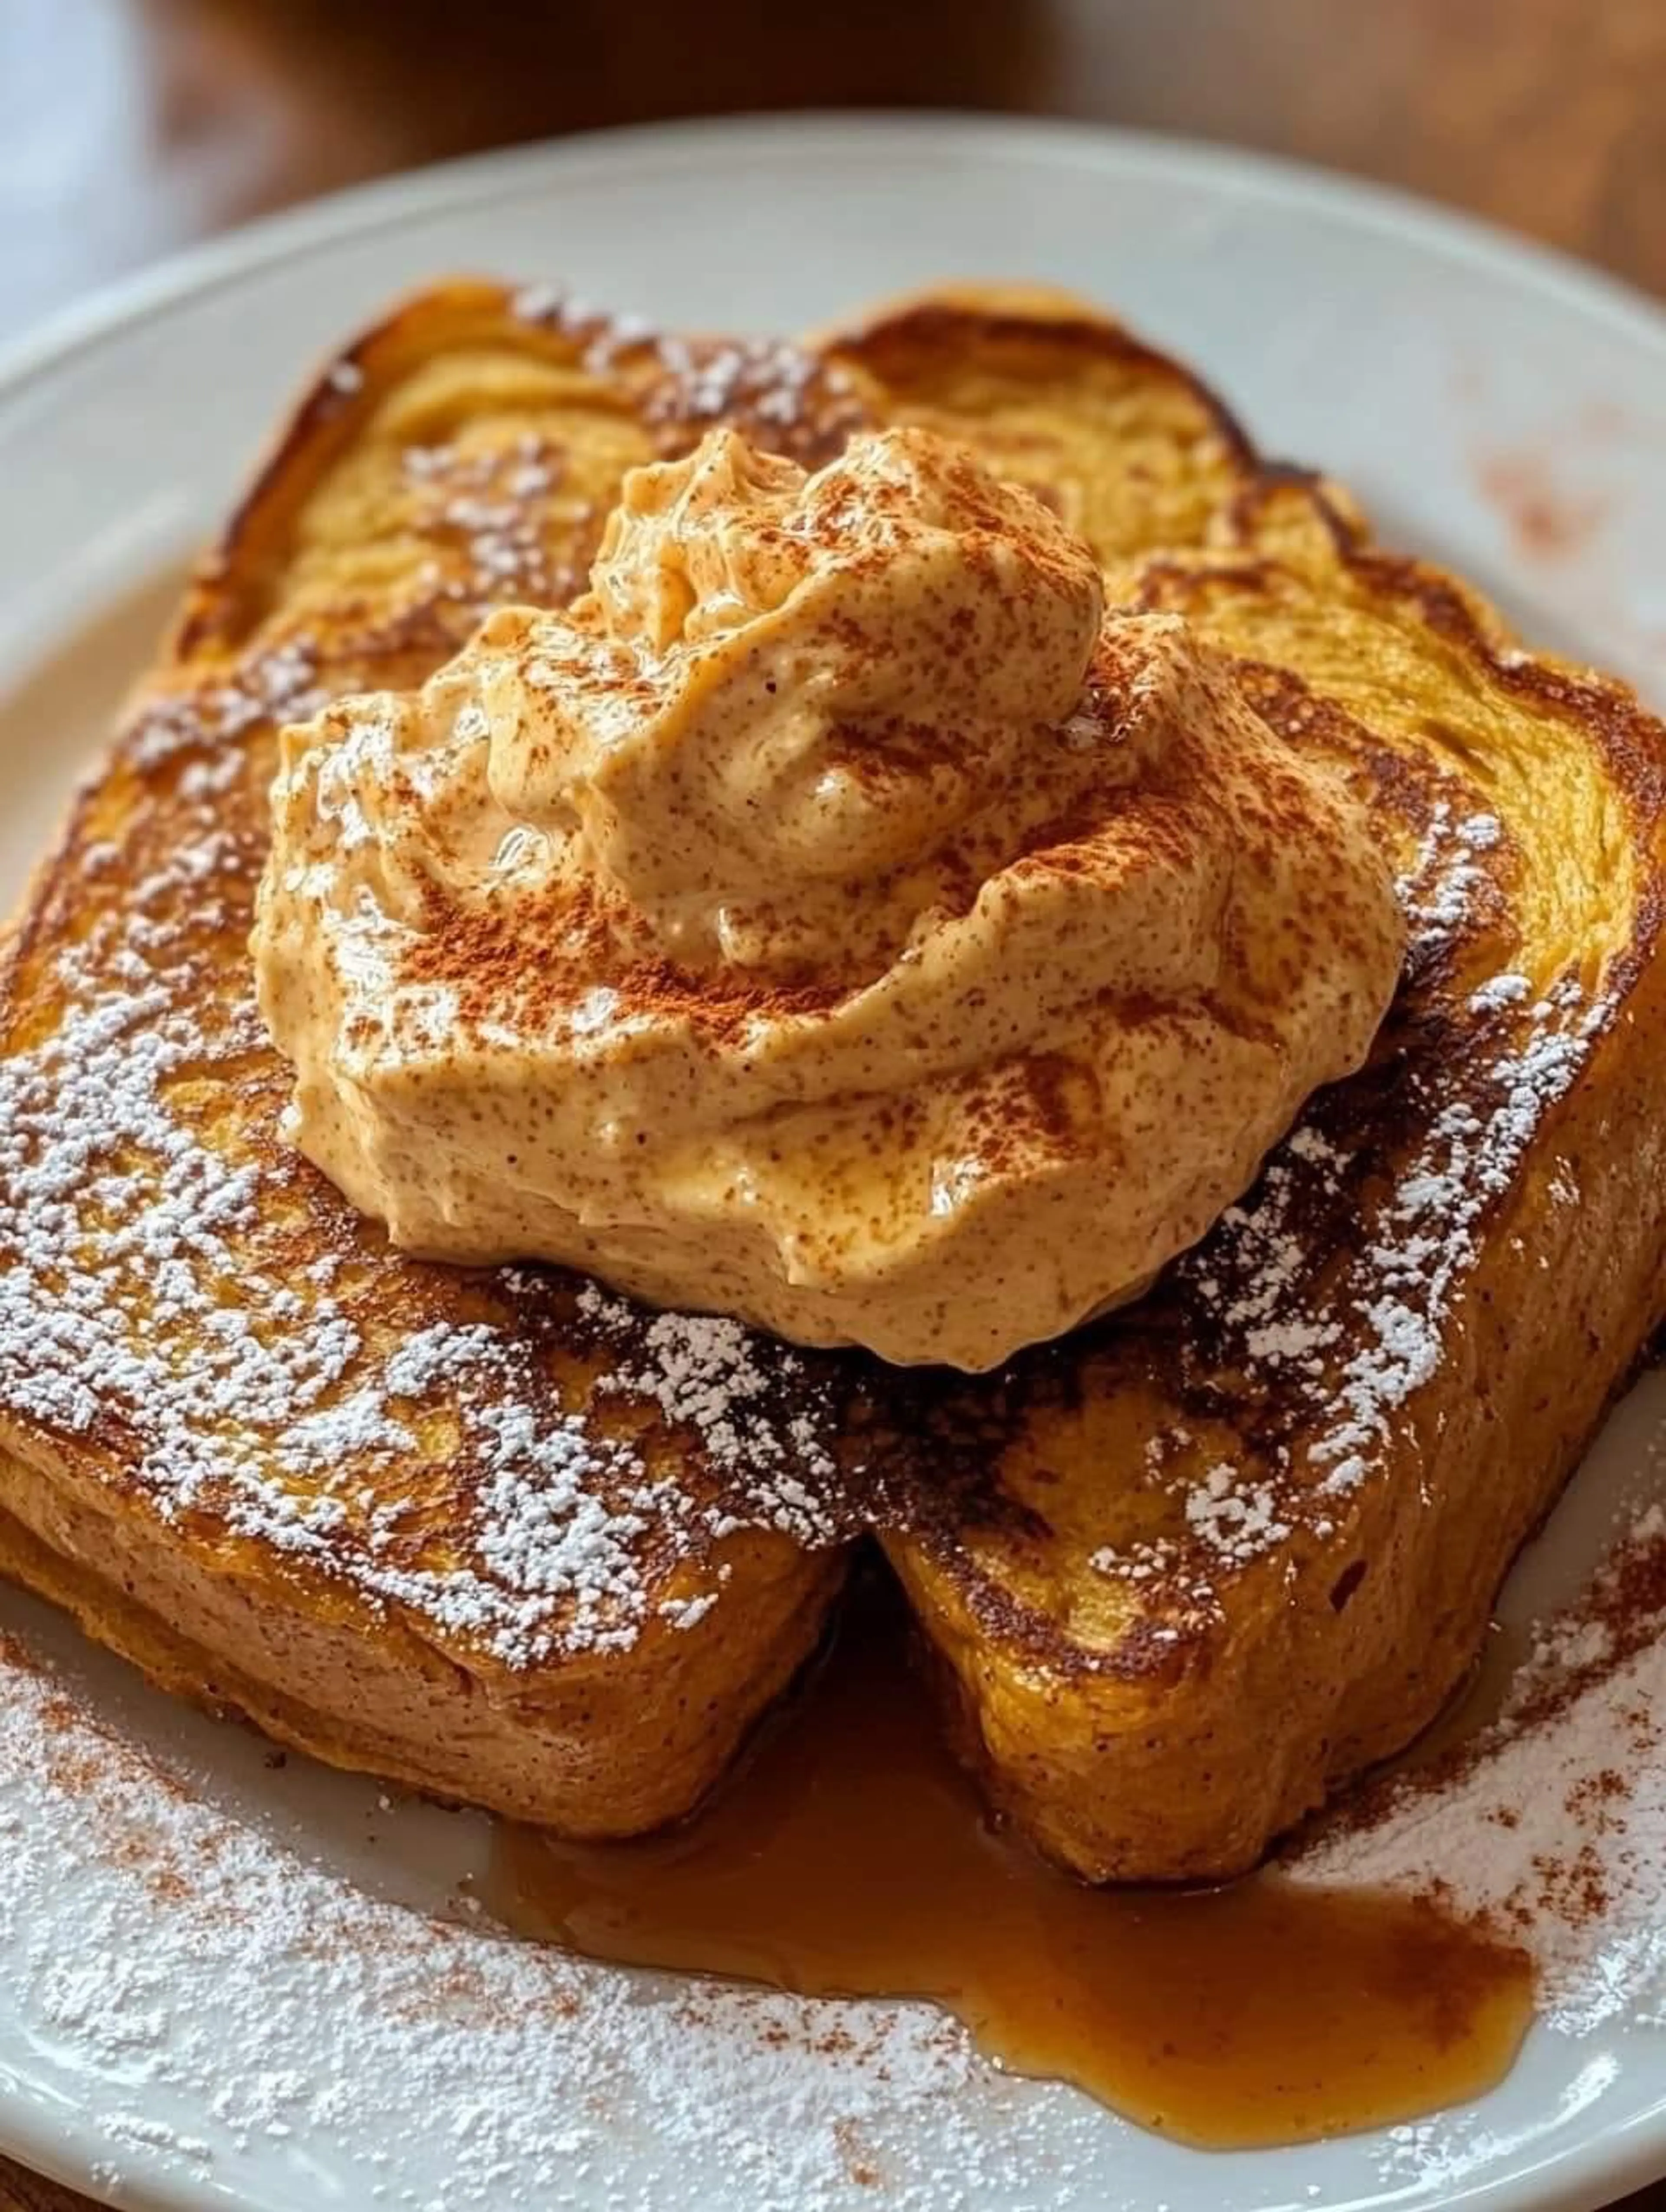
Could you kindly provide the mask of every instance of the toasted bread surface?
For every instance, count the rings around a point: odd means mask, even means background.
[[[1508,1559],[1547,1506],[1662,1308],[1662,731],[1620,688],[1522,653],[1481,603],[1432,570],[1380,554],[1344,494],[1267,463],[1207,390],[1117,327],[1061,298],[966,293],[903,306],[805,351],[641,337],[543,299],[456,284],[401,310],[325,373],[194,587],[174,638],[22,916],[0,1028],[6,1146],[0,1175],[0,1560],[164,1680],[337,1760],[584,1834],[633,1832],[691,1806],[817,1637],[853,1534],[878,1532],[939,1656],[957,1740],[1043,1848],[1092,1879],[1235,1871],[1340,1778],[1415,1733],[1470,1661]],[[246,942],[277,721],[344,689],[418,682],[496,602],[562,600],[578,586],[620,474],[721,418],[813,462],[864,422],[930,422],[1043,492],[1093,544],[1122,603],[1180,611],[1231,655],[1264,714],[1348,775],[1398,859],[1418,942],[1371,1066],[1316,1101],[1249,1195],[1140,1307],[973,1380],[786,1351],[723,1321],[653,1316],[553,1270],[426,1268],[391,1252],[280,1139],[285,1075],[252,1018]]]

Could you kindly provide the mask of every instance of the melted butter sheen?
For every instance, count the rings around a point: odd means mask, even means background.
[[[254,941],[262,1012],[296,1075],[289,1132],[311,1158],[403,1248],[442,1261],[562,1261],[660,1305],[732,1314],[797,1342],[863,1345],[890,1360],[983,1369],[1134,1294],[1243,1191],[1312,1090],[1360,1065],[1393,991],[1404,936],[1386,860],[1349,790],[1261,721],[1225,663],[1173,616],[1106,616],[1093,554],[1031,494],[994,479],[967,450],[921,429],[862,436],[815,476],[717,430],[687,459],[630,473],[582,599],[565,613],[506,608],[420,694],[345,700],[287,735]]]
[[[989,1826],[970,1785],[944,1751],[922,1687],[909,1674],[897,1625],[872,1613],[860,1616],[798,1709],[768,1733],[723,1795],[689,1826],[656,1840],[600,1847],[568,1845],[531,1831],[502,1828],[489,1904],[520,1929],[603,1960],[722,1975],[814,1995],[933,1997],[965,2022],[985,2051],[1020,2072],[1073,2081],[1140,2124],[1200,2147],[1282,2145],[1403,2120],[1482,2094],[1508,2071],[1532,2012],[1532,1978],[1524,1957],[1422,1903],[1383,1893],[1317,1889],[1267,1874],[1211,1892],[1092,1891],[1068,1881]]]

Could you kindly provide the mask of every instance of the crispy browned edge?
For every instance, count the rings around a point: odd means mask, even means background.
[[[330,466],[349,447],[360,424],[403,374],[438,353],[471,342],[518,347],[533,357],[552,358],[568,349],[536,323],[514,314],[514,289],[488,278],[459,277],[404,295],[321,365],[276,430],[216,538],[198,563],[168,640],[169,651],[178,659],[228,646],[255,616],[238,586],[239,571],[259,571]],[[350,389],[335,377],[343,369],[362,380]]]

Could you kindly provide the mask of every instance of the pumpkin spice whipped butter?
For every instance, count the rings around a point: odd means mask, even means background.
[[[629,475],[583,598],[564,613],[504,609],[420,693],[350,697],[286,733],[254,940],[262,1012],[295,1074],[289,1134],[354,1202],[414,1253],[459,1262],[548,1257],[665,1305],[730,1312],[805,1344],[863,1344],[889,1360],[983,1368],[1138,1291],[1240,1193],[1310,1091],[1361,1062],[1397,980],[1403,933],[1387,862],[1341,782],[1277,738],[1178,617],[1106,615],[1093,556],[1044,506],[945,440],[904,428],[861,437],[816,476],[716,430],[688,459]]]

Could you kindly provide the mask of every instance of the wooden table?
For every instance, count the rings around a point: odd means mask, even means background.
[[[583,127],[681,113],[788,106],[936,104],[1085,116],[1258,146],[1405,185],[1578,252],[1659,294],[1666,285],[1666,0],[922,0],[801,11],[772,0],[0,0],[0,336],[167,249],[291,200],[416,162]],[[0,2162],[0,2212],[84,2212],[84,2201]],[[1666,2212],[1665,2186],[1633,2198],[1627,2212]]]

